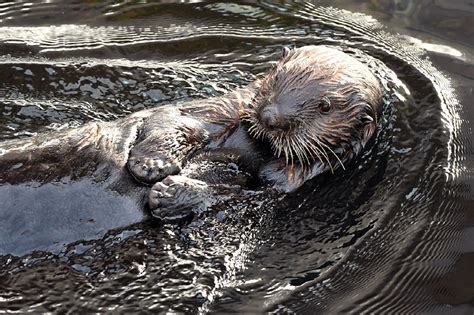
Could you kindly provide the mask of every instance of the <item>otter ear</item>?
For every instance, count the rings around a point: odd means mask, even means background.
[[[291,50],[291,49],[285,46],[285,47],[282,48],[282,58],[285,58],[290,54]]]
[[[367,114],[363,114],[362,118],[361,116],[361,121],[365,124],[369,124],[373,122],[374,120],[372,116],[371,118],[371,116]]]

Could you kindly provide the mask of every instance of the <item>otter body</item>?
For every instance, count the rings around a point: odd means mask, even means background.
[[[87,176],[123,194],[130,195],[130,191],[136,191],[133,202],[142,206],[146,199],[156,215],[167,209],[187,208],[198,203],[195,198],[184,198],[185,194],[204,195],[204,191],[219,195],[219,187],[226,191],[232,187],[248,188],[243,184],[225,185],[214,178],[199,175],[202,166],[222,172],[229,165],[237,165],[236,177],[229,182],[243,175],[245,183],[260,180],[260,185],[287,193],[295,190],[308,180],[323,172],[341,167],[361,151],[374,132],[381,100],[381,89],[379,83],[366,66],[344,53],[324,46],[309,46],[283,52],[284,56],[268,74],[247,86],[218,97],[186,103],[179,106],[166,106],[142,111],[112,123],[92,123],[79,128],[56,134],[42,135],[26,140],[10,141],[0,145],[0,182],[14,184],[31,181],[48,182],[67,177],[73,179]],[[144,185],[152,186],[149,196]],[[225,156],[214,160],[213,156]]]
[[[376,127],[382,96],[380,84],[366,66],[343,52],[323,46],[309,46],[285,52],[283,57],[269,74],[246,87],[216,98],[186,104],[179,109],[182,117],[172,130],[161,131],[159,127],[151,128],[149,134],[145,133],[140,137],[133,148],[127,166],[137,180],[154,185],[149,200],[150,208],[167,207],[160,200],[173,197],[175,193],[186,189],[185,178],[174,181],[172,176],[179,173],[188,158],[196,151],[233,150],[240,156],[254,161],[249,171],[259,178],[262,184],[286,193],[293,192],[310,179],[328,170],[333,171],[348,162],[361,151],[373,134]],[[189,184],[187,189],[192,190],[193,185]],[[200,183],[198,190],[206,185]],[[171,146],[162,144],[174,142]],[[161,179],[166,179],[167,186]]]

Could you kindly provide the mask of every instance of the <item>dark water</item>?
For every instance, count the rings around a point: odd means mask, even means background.
[[[202,214],[185,226],[158,225],[137,209],[107,222],[115,203],[127,203],[118,196],[104,202],[99,189],[84,198],[91,201],[83,217],[71,213],[71,217],[80,221],[57,219],[84,234],[48,233],[48,221],[53,227],[62,205],[53,199],[45,209],[27,208],[35,202],[0,205],[0,218],[28,213],[33,227],[11,226],[0,243],[0,311],[137,311],[232,312],[323,313],[349,312],[360,313],[472,313],[474,309],[474,214],[472,129],[474,85],[474,4],[470,1],[323,1],[305,4],[278,2],[201,3],[72,1],[66,5],[57,1],[1,3],[0,10],[0,140],[25,137],[38,132],[76,126],[95,120],[108,121],[148,107],[220,94],[249,82],[268,69],[278,57],[282,46],[301,46],[311,44],[334,45],[367,63],[385,86],[385,107],[377,136],[366,152],[345,171],[321,176],[294,194],[271,202],[264,195],[224,204],[214,212]],[[56,183],[35,187],[0,186],[1,192],[30,189],[30,196],[63,186]],[[89,222],[86,215],[100,211],[105,218]],[[84,182],[68,183],[69,193]]]

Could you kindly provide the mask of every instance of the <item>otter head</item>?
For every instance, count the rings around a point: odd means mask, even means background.
[[[337,164],[343,165],[343,161],[357,154],[374,132],[382,95],[379,82],[365,65],[341,51],[323,46],[308,46],[291,50],[285,50],[283,57],[261,82],[246,119],[250,122],[249,132],[256,138],[267,140],[272,146],[277,156],[284,156],[288,163],[298,161],[303,165],[309,165],[318,160],[332,168]]]

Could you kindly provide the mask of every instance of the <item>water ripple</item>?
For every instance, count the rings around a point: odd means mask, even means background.
[[[466,144],[472,144],[471,135],[459,133],[466,123],[460,115],[462,105],[449,77],[438,70],[426,57],[422,42],[391,34],[375,19],[367,15],[305,3],[280,2],[236,3],[188,3],[108,1],[100,2],[71,1],[67,6],[61,2],[53,1],[47,3],[11,2],[0,4],[0,139],[24,137],[46,130],[56,130],[80,125],[91,120],[112,120],[143,108],[221,94],[250,82],[271,67],[283,46],[318,44],[334,45],[367,64],[384,85],[384,110],[376,138],[367,151],[344,172],[324,175],[305,186],[296,194],[270,203],[257,197],[250,200],[230,202],[199,216],[187,226],[160,226],[148,221],[103,232],[92,239],[54,245],[56,251],[39,248],[22,256],[0,255],[0,308],[7,311],[36,312],[52,311],[61,312],[132,312],[145,309],[158,312],[262,312],[331,312],[410,313],[443,310],[444,304],[454,303],[450,295],[432,292],[457,292],[449,285],[460,275],[456,266],[469,263],[469,258],[460,251],[473,251],[465,232],[469,209],[471,169],[466,153]]]

